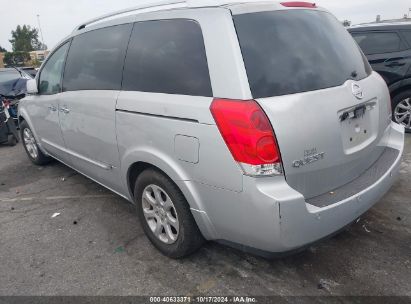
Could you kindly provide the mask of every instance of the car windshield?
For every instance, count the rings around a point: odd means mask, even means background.
[[[251,90],[254,98],[262,98],[318,90],[342,85],[349,79],[359,80],[365,78],[371,73],[371,69],[365,57],[347,30],[339,23],[337,19],[327,12],[315,10],[288,10],[284,11],[267,11],[233,16],[247,72]]]
[[[9,70],[5,71],[0,71],[0,82],[6,82],[20,78],[21,76],[19,72],[15,70]]]

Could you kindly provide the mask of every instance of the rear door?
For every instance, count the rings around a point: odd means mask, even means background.
[[[115,191],[120,192],[124,190],[119,175],[120,170],[115,127],[115,105],[121,86],[122,73],[127,44],[130,36],[132,25],[126,24],[90,31],[74,37],[68,54],[63,83],[63,92],[59,106],[61,126],[63,137],[67,147],[71,154],[73,166],[86,175],[100,182]]]
[[[352,38],[337,20],[328,12],[312,9],[293,9],[289,10],[257,12],[235,15],[234,19],[253,98],[257,100],[270,119],[278,141],[287,181],[290,185],[308,198],[327,192],[349,182],[357,177],[379,157],[383,150],[378,144],[389,122],[388,104],[389,98],[386,86],[382,79],[373,74],[367,61]]]
[[[407,51],[406,42],[402,40],[398,31],[362,31],[360,32],[353,32],[352,35],[359,45],[367,57],[374,70],[378,72],[384,79],[388,85],[390,85],[398,81],[402,80],[409,67],[406,61],[409,61]]]

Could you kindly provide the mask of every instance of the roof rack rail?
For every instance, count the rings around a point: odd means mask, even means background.
[[[166,7],[173,8],[188,7],[188,0],[174,0],[176,1],[168,0],[164,1],[160,1],[153,3],[149,4],[149,3],[133,7],[128,8],[114,12],[110,13],[104,15],[87,21],[75,27],[74,32],[83,29],[89,25],[105,19],[119,15],[125,14],[130,12],[148,9],[153,9],[153,11],[162,9]]]

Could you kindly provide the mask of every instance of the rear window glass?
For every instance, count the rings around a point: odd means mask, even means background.
[[[290,10],[286,11],[275,11],[252,13],[234,16],[234,20],[248,76],[250,87],[254,98],[259,98],[283,95],[316,90],[342,85],[348,79],[360,80],[366,77],[371,73],[371,69],[366,59],[351,36],[338,21],[329,13],[313,10]]]
[[[130,36],[132,25],[127,24],[95,30],[76,36],[73,40],[68,53],[63,83],[63,91],[90,90],[119,90],[121,87],[121,83],[124,60],[128,41]]]
[[[200,96],[212,96],[212,92],[207,61],[202,32],[198,23],[192,20],[184,19],[177,19],[173,20],[166,20],[139,22],[135,24],[128,48],[123,80],[123,90],[151,92]]]
[[[365,54],[369,55],[372,54],[380,54],[385,53],[396,52],[400,50],[401,46],[401,40],[398,34],[394,32],[363,32],[359,33],[353,33],[354,38]]]

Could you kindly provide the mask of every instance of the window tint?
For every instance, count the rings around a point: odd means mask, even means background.
[[[402,31],[402,33],[408,43],[408,46],[411,47],[411,31]]]
[[[254,98],[277,96],[321,89],[342,85],[348,79],[362,79],[371,73],[371,69],[367,61],[350,35],[334,17],[326,12],[303,10],[289,10],[287,11],[275,11],[252,13],[234,16],[235,23],[252,93]]]
[[[63,88],[64,91],[86,90],[119,90],[121,87],[121,78],[127,44],[129,39],[132,26],[131,24],[127,24],[100,29],[85,33],[75,37],[70,48],[64,73]]]
[[[69,45],[69,43],[67,43],[62,46],[55,52],[49,58],[41,72],[39,80],[39,94],[47,95],[59,93],[61,90],[61,81],[64,64],[64,62]]]
[[[367,32],[365,33],[354,33],[353,36],[365,54],[369,55],[370,54],[379,54],[400,51],[401,42],[400,38],[397,33],[391,32]]]
[[[203,38],[200,26],[195,21],[180,19],[167,20],[140,22],[135,24],[128,49],[123,80],[123,90],[204,96],[212,96],[212,92]]]

